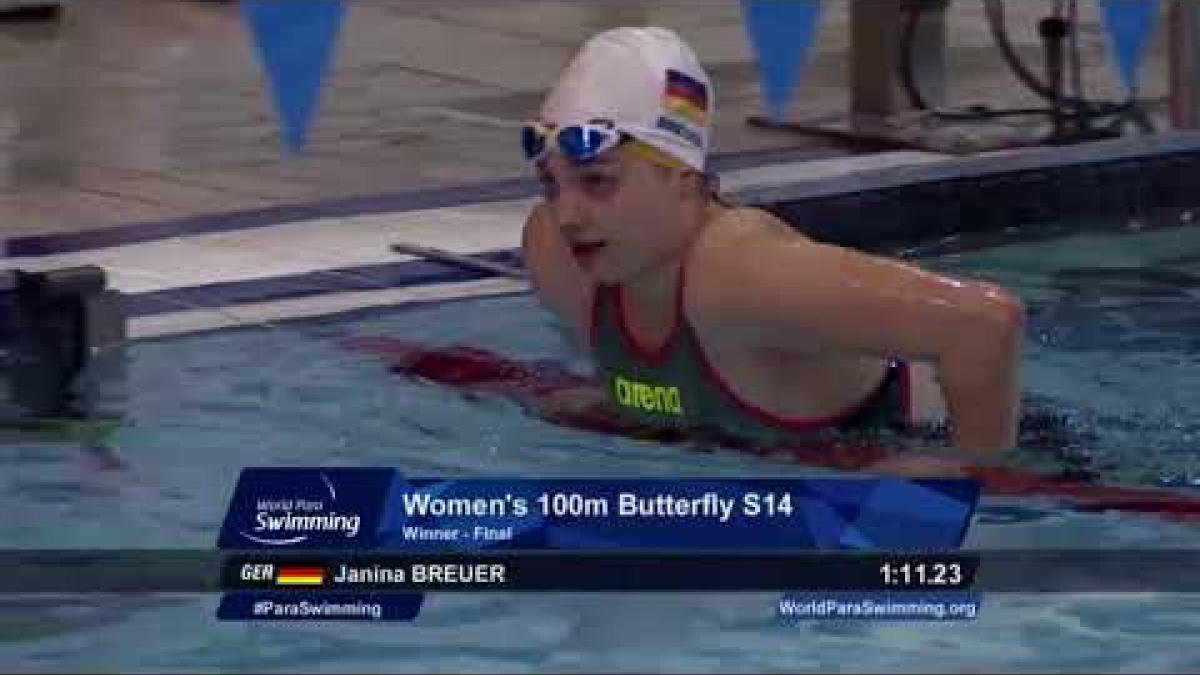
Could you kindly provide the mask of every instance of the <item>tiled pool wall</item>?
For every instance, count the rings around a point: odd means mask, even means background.
[[[998,232],[1021,225],[1023,237],[1037,237],[1037,225],[1085,220],[1118,223],[1134,218],[1177,217],[1200,206],[1200,133],[1175,133],[1066,147],[985,156],[895,168],[785,186],[746,189],[734,195],[740,203],[762,206],[818,240],[875,252],[889,252],[958,235]]]

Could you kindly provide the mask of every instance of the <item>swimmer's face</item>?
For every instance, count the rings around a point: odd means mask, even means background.
[[[586,164],[577,164],[553,152],[537,166],[546,204],[582,270],[598,283],[623,283],[670,258],[682,243],[684,208],[680,185],[682,172],[653,164],[621,146]]]

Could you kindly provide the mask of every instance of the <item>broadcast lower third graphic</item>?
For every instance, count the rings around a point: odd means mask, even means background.
[[[823,556],[819,551],[765,557],[758,553],[735,554],[563,553],[530,555],[517,552],[464,554],[335,555],[312,553],[266,556],[224,553],[211,550],[0,550],[0,594],[59,593],[192,593],[273,589],[288,593],[371,587],[390,590],[497,590],[497,583],[450,583],[445,574],[437,584],[431,575],[419,581],[410,574],[413,565],[445,569],[466,564],[505,565],[504,589],[561,591],[578,590],[692,590],[815,591],[814,578],[845,582],[853,569],[856,583],[874,577],[875,585],[827,584],[829,591],[945,591],[954,588],[987,593],[1200,593],[1200,549],[1108,549],[959,551],[956,556],[978,559],[977,574],[970,580],[963,567],[963,584],[932,586],[939,581],[953,582],[957,576],[938,574],[949,566],[921,565],[883,567],[880,563],[895,559],[893,554]],[[342,565],[373,565],[406,570],[405,582],[336,584]],[[276,582],[280,567],[315,567],[324,571],[324,583],[319,586],[285,586]]]

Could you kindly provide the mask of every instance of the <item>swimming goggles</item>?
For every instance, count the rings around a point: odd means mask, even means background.
[[[538,161],[544,158],[553,143],[569,159],[575,162],[586,162],[594,160],[605,152],[618,146],[627,136],[610,123],[587,123],[560,127],[538,124],[529,124],[522,128],[522,145],[527,161]]]

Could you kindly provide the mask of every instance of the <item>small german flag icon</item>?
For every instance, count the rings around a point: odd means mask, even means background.
[[[324,584],[325,570],[320,566],[279,566],[275,581],[277,585],[283,585],[318,586]]]

